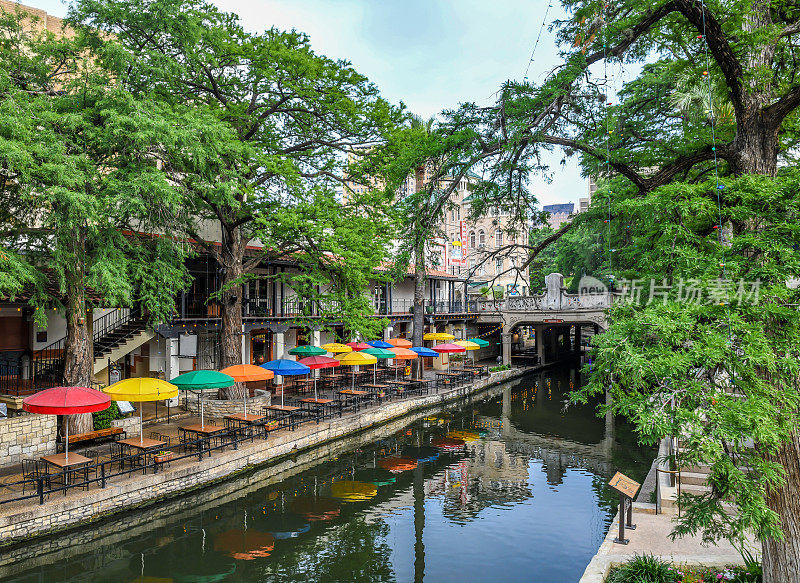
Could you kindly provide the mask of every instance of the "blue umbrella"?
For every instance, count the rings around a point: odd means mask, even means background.
[[[441,356],[438,352],[426,347],[411,347],[410,350],[417,353],[421,357],[431,357],[435,358]]]
[[[395,347],[387,342],[386,342],[379,340],[374,340],[376,341],[371,341],[365,342],[375,348],[378,348],[387,349]]]
[[[276,359],[265,363],[259,366],[275,373],[276,375],[285,376],[305,375],[310,373],[311,369],[307,366],[300,363],[294,360],[286,359]],[[283,407],[284,397],[284,392],[282,389],[281,394],[281,404]]]

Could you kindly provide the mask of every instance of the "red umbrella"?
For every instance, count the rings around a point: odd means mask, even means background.
[[[325,356],[311,356],[299,360],[298,362],[306,366],[311,369],[331,368],[340,365],[340,362],[336,359]],[[314,384],[315,400],[317,397],[317,378],[315,375],[314,380]]]
[[[372,348],[372,346],[368,344],[361,342],[348,342],[350,343],[346,343],[346,345],[351,347],[354,351],[359,351],[368,349]]]
[[[110,396],[90,388],[82,387],[55,387],[37,393],[28,397],[23,400],[23,409],[32,413],[55,415],[63,415],[89,413],[107,409],[111,401]],[[65,423],[65,457],[68,462],[69,426]]]
[[[467,351],[465,347],[456,344],[448,343],[444,343],[432,347],[433,350],[441,354],[458,353]],[[448,373],[450,369],[450,362],[448,358]]]

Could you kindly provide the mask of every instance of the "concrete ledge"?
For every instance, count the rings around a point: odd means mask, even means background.
[[[293,432],[284,431],[274,434],[265,440],[257,439],[251,444],[242,444],[238,450],[218,451],[208,458],[183,464],[177,468],[108,484],[105,489],[95,488],[88,491],[70,491],[66,497],[56,493],[43,505],[27,503],[0,508],[0,546],[11,545],[26,539],[73,527],[138,506],[173,497],[185,495],[187,491],[216,483],[247,469],[282,459],[398,419],[416,411],[422,411],[455,401],[492,386],[523,375],[531,369],[516,369],[491,374],[488,379],[482,379],[464,387],[390,403],[319,424],[307,423]]]

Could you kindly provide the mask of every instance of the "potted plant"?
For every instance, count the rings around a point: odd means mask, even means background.
[[[165,463],[171,461],[175,454],[171,451],[161,450],[155,454],[154,459],[154,463]]]

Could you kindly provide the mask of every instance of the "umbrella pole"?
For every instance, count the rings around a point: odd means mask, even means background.
[[[376,363],[374,365],[373,384],[376,384],[377,378],[376,380],[377,368],[377,360]]]
[[[201,428],[205,429],[204,428],[203,402],[199,395],[198,397],[200,413],[201,421]]]
[[[68,419],[65,415],[64,419],[65,425],[65,460],[68,464],[69,448],[69,424]]]
[[[319,399],[318,398],[317,389],[317,378],[318,377],[314,376],[314,390],[315,400]]]
[[[143,444],[143,406],[141,400],[140,403],[140,445]]]

